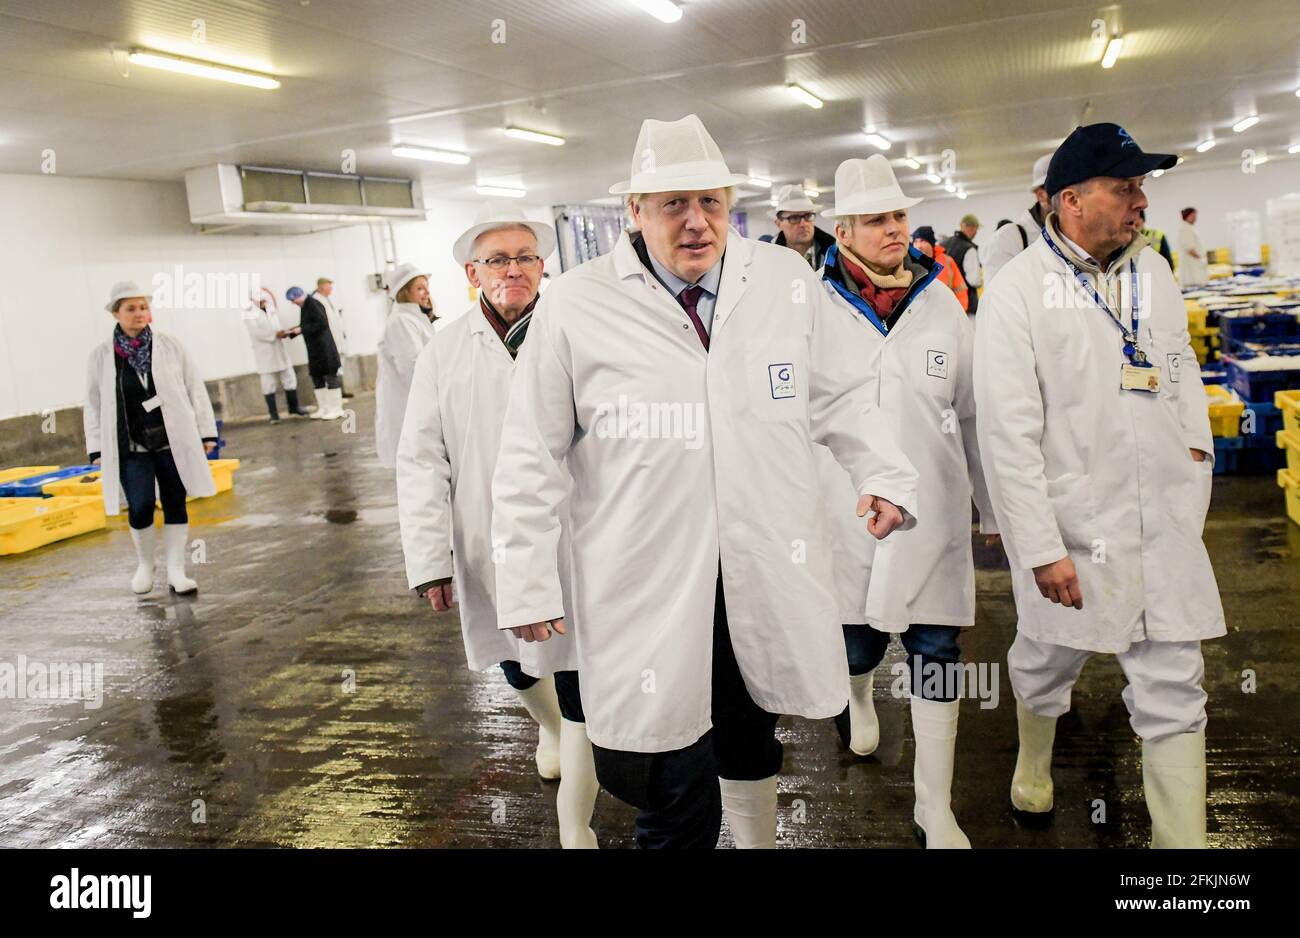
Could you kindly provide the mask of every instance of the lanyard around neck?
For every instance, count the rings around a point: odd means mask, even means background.
[[[1050,248],[1072,273],[1079,284],[1087,290],[1096,305],[1121,332],[1124,340],[1123,352],[1132,364],[1145,364],[1147,360],[1145,354],[1139,346],[1137,338],[1138,321],[1140,317],[1140,298],[1138,290],[1138,280],[1135,260],[1130,258],[1131,290],[1131,328],[1126,328],[1119,313],[1112,311],[1095,288],[1087,279],[1084,274],[1064,253],[1051,236],[1045,224],[1042,231],[1042,236]]]

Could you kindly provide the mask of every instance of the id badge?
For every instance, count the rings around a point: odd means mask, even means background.
[[[159,407],[161,403],[159,396],[156,395],[142,402],[143,409],[147,412],[151,412]]]
[[[1131,390],[1149,392],[1159,392],[1159,370],[1153,366],[1143,367],[1127,363],[1122,366],[1121,377],[1121,389],[1126,390]]]

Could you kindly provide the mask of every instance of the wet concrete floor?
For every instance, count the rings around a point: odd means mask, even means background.
[[[393,482],[372,454],[372,394],[352,399],[358,433],[346,433],[342,422],[291,421],[228,426],[229,454],[243,461],[234,492],[191,503],[191,538],[202,538],[207,563],[191,569],[201,586],[196,598],[175,598],[161,588],[140,599],[128,591],[134,556],[125,523],[17,557],[0,558],[0,662],[102,662],[103,703],[0,698],[0,846],[292,846],[557,847],[553,787],[534,772],[535,729],[499,673],[466,670],[455,612],[437,616],[405,590]],[[1300,846],[1297,711],[1300,700],[1300,527],[1289,523],[1271,477],[1218,478],[1206,534],[1226,608],[1230,635],[1205,646],[1209,714],[1209,839],[1214,847]],[[1113,659],[1095,657],[1076,686],[1073,712],[1060,721],[1055,764],[1057,810],[1046,829],[1023,829],[1012,817],[1006,794],[1015,758],[1015,714],[1004,662],[1015,624],[1008,576],[999,550],[978,549],[979,624],[962,638],[966,660],[999,664],[1000,704],[992,710],[964,701],[958,744],[955,813],[976,847],[1142,847],[1149,837],[1136,741],[1120,698],[1124,678]],[[912,738],[906,703],[888,696],[887,679],[876,682],[883,738],[877,755],[857,760],[842,749],[831,722],[784,718],[779,731],[787,752],[780,788],[781,846],[912,847]],[[605,847],[630,847],[633,811],[602,792],[593,825]],[[895,641],[883,668],[903,658]]]

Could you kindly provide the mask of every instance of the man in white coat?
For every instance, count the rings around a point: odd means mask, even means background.
[[[429,601],[434,612],[447,611],[454,602],[454,583],[469,668],[481,671],[498,664],[540,730],[535,762],[543,778],[561,778],[557,800],[561,845],[567,848],[598,846],[590,824],[598,789],[584,718],[572,638],[535,646],[497,629],[495,551],[491,536],[491,485],[516,356],[526,337],[537,300],[545,256],[555,248],[555,234],[548,225],[527,220],[514,206],[488,202],[453,246],[454,259],[464,266],[469,283],[481,291],[479,301],[432,337],[417,358],[396,457],[399,515],[409,586]],[[563,548],[565,596],[568,588],[567,541]]]
[[[386,287],[393,302],[377,349],[376,408],[375,425],[376,449],[381,465],[393,469],[399,439],[403,423],[416,360],[435,332],[433,325],[435,313],[428,285],[428,274],[411,264],[401,264],[387,274]]]
[[[1129,682],[1122,696],[1142,745],[1143,778],[1154,847],[1196,847],[1205,845],[1205,702],[1201,641],[1226,634],[1222,607],[1202,533],[1211,491],[1213,450],[1204,390],[1189,340],[1184,306],[1167,264],[1140,236],[1144,176],[1175,163],[1174,155],[1144,153],[1124,128],[1105,122],[1075,129],[1053,156],[1045,185],[1053,203],[1040,241],[1012,260],[990,286],[976,335],[975,379],[980,449],[1000,532],[1010,560],[1019,621],[1007,665],[1017,701],[1020,748],[1010,795],[1014,808],[1039,814],[1052,809],[1051,755],[1057,717],[1069,710],[1072,685],[1092,653],[1115,654]]]
[[[1179,236],[1179,277],[1181,286],[1185,289],[1204,285],[1209,280],[1207,255],[1202,241],[1195,227],[1198,212],[1193,206],[1182,209]]]
[[[975,621],[975,589],[970,524],[972,494],[980,505],[983,531],[993,531],[978,455],[972,375],[973,327],[953,292],[938,279],[940,266],[909,244],[908,209],[922,200],[904,195],[887,158],[880,155],[843,161],[835,174],[835,205],[823,214],[835,218],[836,243],[828,250],[821,283],[834,306],[858,326],[856,359],[876,405],[892,422],[903,451],[919,473],[918,498],[926,515],[914,528],[875,545],[854,510],[857,495],[849,478],[824,447],[818,450],[830,530],[834,533],[834,565],[850,673],[850,704],[836,721],[847,746],[859,756],[873,753],[880,739],[873,701],[874,671],[884,656],[891,634],[899,634],[907,653],[911,676],[910,706],[915,744],[915,825],[927,848],[967,848],[971,845],[952,814],[951,796],[959,702],[963,692],[958,634]]]
[[[1034,163],[1031,176],[1031,188],[1035,201],[1031,207],[1023,211],[1009,225],[1004,225],[993,234],[983,257],[983,283],[988,284],[1010,259],[1038,240],[1043,222],[1051,207],[1045,188],[1046,175],[1052,154],[1048,153],[1038,158]]]
[[[283,328],[277,313],[274,297],[269,290],[264,288],[250,299],[250,307],[244,312],[244,322],[252,341],[252,349],[271,423],[279,423],[279,418],[275,395],[277,380],[284,391],[289,413],[295,416],[309,416],[299,405],[296,391],[297,385],[295,372],[290,356],[288,339],[298,333]]]
[[[573,482],[568,504],[574,568],[572,609],[588,725],[602,787],[639,809],[635,835],[639,847],[715,847],[724,808],[738,847],[775,847],[777,782],[783,754],[774,732],[779,713],[828,718],[844,708],[848,684],[812,443],[826,443],[852,477],[860,516],[873,512],[869,537],[914,523],[916,475],[867,397],[851,342],[856,325],[829,304],[806,260],[785,248],[746,239],[728,225],[730,187],[746,178],[729,171],[716,144],[695,114],[673,122],[643,121],[628,180],[610,189],[626,196],[638,234],[624,232],[612,251],[561,275],[544,295],[512,391],[493,488],[499,625],[519,636],[544,642],[567,629],[557,554],[565,486],[554,479],[556,467]]]

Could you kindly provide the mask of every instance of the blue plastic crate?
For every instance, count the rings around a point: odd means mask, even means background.
[[[82,465],[63,468],[0,485],[0,497],[45,497],[41,487],[48,483],[72,478],[92,472],[100,471],[100,467],[95,465]]]
[[[1300,388],[1300,368],[1283,368],[1264,370],[1250,370],[1240,367],[1239,362],[1255,357],[1253,353],[1239,353],[1224,357],[1229,384],[1243,400],[1260,401],[1271,401],[1277,391]],[[1295,353],[1283,353],[1289,355],[1300,355],[1300,349]]]
[[[1244,441],[1240,436],[1237,437],[1214,437],[1214,453],[1215,459],[1212,473],[1216,475],[1231,474],[1237,472]]]
[[[1275,434],[1283,429],[1283,414],[1279,407],[1270,402],[1255,402],[1244,400],[1245,410],[1242,415],[1243,429],[1249,414],[1253,413],[1253,432],[1242,434],[1246,447],[1256,447],[1275,446]]]
[[[1201,371],[1201,380],[1204,385],[1223,385],[1227,383],[1227,371],[1220,363],[1202,366]]]
[[[1292,312],[1277,312],[1223,313],[1218,318],[1221,339],[1225,341],[1231,340],[1254,341],[1270,339],[1287,339],[1300,337],[1300,319]]]
[[[216,448],[206,456],[210,460],[222,459],[221,452],[225,448],[227,441],[221,436],[223,427],[223,421],[219,419],[215,421],[217,436],[217,443]]]

